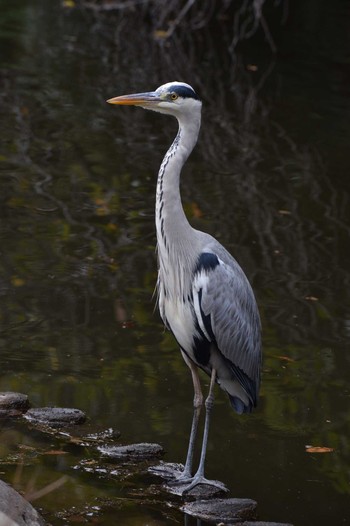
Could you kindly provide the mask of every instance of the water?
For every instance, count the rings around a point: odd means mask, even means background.
[[[269,22],[279,54],[275,60],[262,35],[239,44],[234,55],[226,53],[231,25],[212,24],[211,30],[180,32],[169,43],[153,39],[151,26],[124,12],[102,15],[38,1],[0,3],[1,228],[0,315],[1,365],[0,390],[27,392],[33,406],[63,406],[83,409],[95,427],[120,429],[123,443],[143,441],[159,442],[166,448],[166,461],[184,461],[190,424],[192,392],[190,377],[171,336],[164,332],[152,298],[156,277],[153,213],[156,175],[161,158],[176,131],[175,121],[133,108],[112,108],[104,100],[123,93],[152,89],[176,77],[193,84],[204,98],[203,125],[199,143],[184,171],[182,193],[186,212],[195,226],[213,234],[235,255],[248,274],[256,293],[264,327],[264,370],[260,406],[252,416],[238,417],[230,410],[224,393],[218,390],[208,448],[207,474],[227,483],[233,496],[257,499],[260,518],[304,525],[349,524],[349,351],[350,321],[349,270],[349,45],[345,28],[350,13],[340,2],[311,9],[311,2],[296,5],[281,26],[281,11],[269,12]],[[76,467],[93,454],[47,438],[16,421],[0,428],[1,477],[28,493],[67,475],[64,485],[33,502],[54,525],[69,524],[78,519],[102,524],[159,525],[185,522],[182,514],[150,499],[141,507],[137,500],[148,488],[147,478],[127,481],[105,479]],[[306,454],[305,445],[335,448],[333,454]]]

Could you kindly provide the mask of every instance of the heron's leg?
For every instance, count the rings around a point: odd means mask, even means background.
[[[194,388],[194,396],[193,403],[194,409],[189,442],[186,460],[183,472],[173,481],[168,484],[174,485],[185,484],[192,481],[192,467],[194,450],[201,408],[203,404],[203,396],[200,383],[197,366],[193,363],[181,349],[181,352],[184,360],[190,369]]]
[[[214,368],[212,371],[208,396],[205,402],[206,413],[204,430],[203,435],[202,447],[199,467],[195,476],[199,475],[204,477],[204,469],[206,454],[207,445],[209,429],[211,410],[213,406],[214,402],[214,390],[216,375],[216,371]]]
[[[215,486],[222,490],[227,491],[227,489],[225,485],[218,481],[210,480],[206,479],[204,475],[204,471],[206,455],[208,437],[210,420],[211,410],[213,406],[214,402],[214,389],[216,377],[216,370],[212,369],[209,392],[207,398],[205,402],[206,413],[203,437],[201,454],[200,461],[198,469],[191,482],[183,491],[183,493],[187,493],[198,484],[205,484]]]
[[[197,366],[191,361],[183,351],[181,351],[184,359],[189,368],[191,372],[194,389],[194,394],[193,405],[194,409],[189,442],[187,455],[184,470],[181,475],[180,479],[191,479],[192,466],[196,435],[197,435],[198,424],[202,405],[203,405],[203,396],[200,383]]]

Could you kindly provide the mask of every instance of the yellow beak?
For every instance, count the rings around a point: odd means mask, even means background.
[[[106,102],[111,104],[124,105],[131,105],[147,107],[151,106],[155,106],[163,100],[154,92],[147,92],[145,93],[140,93],[121,96],[115,97],[107,100]]]

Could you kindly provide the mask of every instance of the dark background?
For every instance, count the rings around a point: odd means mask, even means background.
[[[155,241],[153,214],[156,177],[159,164],[176,131],[176,121],[138,109],[109,107],[104,100],[119,94],[151,90],[171,79],[191,83],[203,100],[203,119],[199,143],[183,171],[182,198],[191,223],[217,237],[235,256],[248,274],[257,297],[263,323],[264,367],[260,406],[252,416],[238,417],[231,410],[224,394],[218,390],[208,448],[207,473],[227,483],[233,496],[258,499],[260,518],[303,525],[349,524],[350,430],[349,354],[350,322],[349,266],[350,54],[349,35],[350,1],[264,1],[259,12],[251,1],[195,2],[186,12],[181,10],[190,2],[57,2],[0,0],[0,344],[0,389],[26,392],[34,406],[65,406],[83,409],[95,426],[120,429],[123,443],[144,441],[159,442],[166,448],[166,461],[184,461],[192,411],[191,377],[170,334],[164,332],[152,296],[156,280]],[[130,491],[148,484],[145,480],[126,488],[124,482],[87,475],[81,467],[84,451],[59,457],[36,454],[34,461],[26,456],[20,478],[16,475],[26,447],[40,452],[50,444],[18,423],[0,423],[1,476],[24,492],[30,484],[40,488],[67,473],[68,483],[36,502],[53,525],[66,524],[59,513],[76,507],[82,510],[108,496],[130,497]],[[169,524],[184,520],[180,513],[149,504],[97,513],[100,524]],[[305,445],[334,448],[333,452],[319,455],[306,453]]]

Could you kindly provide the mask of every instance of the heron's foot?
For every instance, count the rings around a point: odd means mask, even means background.
[[[189,471],[183,471],[183,472],[178,475],[177,475],[175,479],[168,482],[168,485],[171,486],[181,485],[188,484],[192,482],[194,477],[193,477]]]
[[[202,475],[195,475],[194,478],[193,476],[189,485],[183,489],[182,494],[185,495],[190,492],[193,488],[200,484],[212,486],[220,490],[220,491],[227,492],[229,491],[227,487],[222,482],[215,480],[211,480],[207,479]]]

